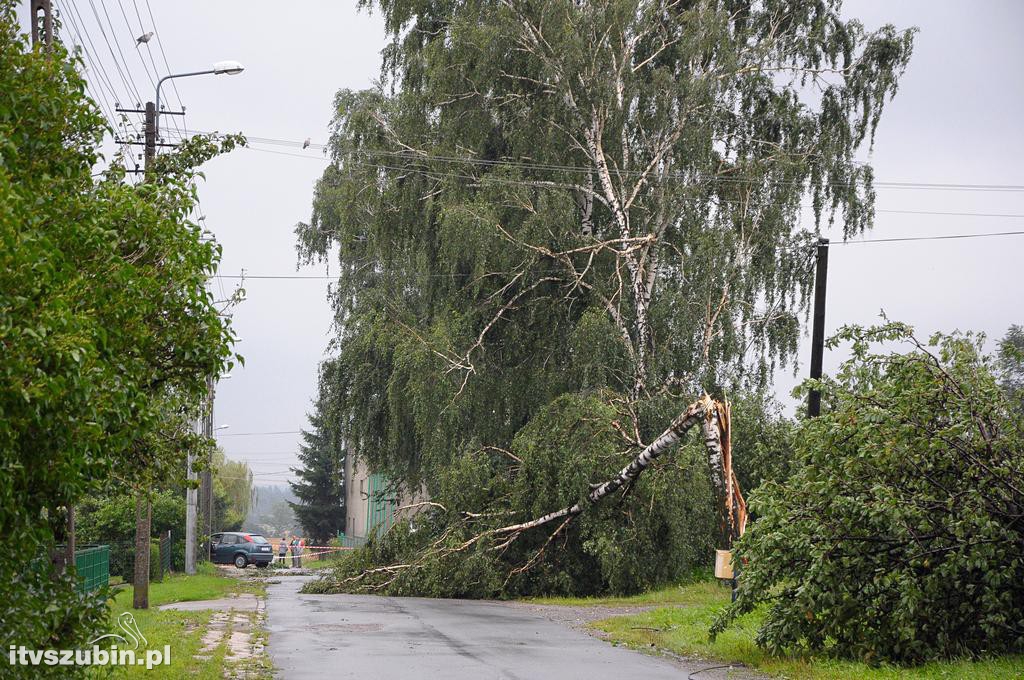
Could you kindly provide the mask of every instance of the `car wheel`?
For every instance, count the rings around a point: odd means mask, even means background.
[[[234,559],[234,564],[237,568],[242,569],[246,568],[248,562],[246,556],[243,554],[237,554]]]

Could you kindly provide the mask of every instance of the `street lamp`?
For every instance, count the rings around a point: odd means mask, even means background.
[[[172,74],[162,77],[158,82],[156,88],[156,118],[154,122],[154,130],[158,133],[159,127],[160,105],[160,88],[164,81],[172,79],[194,76],[213,74],[219,75],[223,74],[230,75],[235,75],[240,73],[244,70],[244,66],[240,62],[229,60],[216,62],[211,69],[186,73]]]
[[[216,62],[211,69],[199,71],[165,75],[157,81],[155,97],[155,108],[150,119],[149,103],[147,103],[147,123],[151,125],[146,134],[147,152],[147,171],[151,159],[155,154],[155,144],[159,137],[160,105],[160,90],[163,83],[168,80],[187,77],[211,74],[237,75],[245,69],[238,61],[229,61]],[[196,570],[197,496],[197,490],[189,486],[186,492],[186,533],[185,566],[186,574],[194,574]],[[212,477],[208,468],[204,471],[201,485],[207,536],[211,532],[210,516],[213,505],[212,494]],[[213,382],[212,377],[207,380],[207,390],[209,409],[210,438],[218,430],[228,429],[227,424],[212,428],[213,394]],[[194,480],[196,476],[193,466],[192,455],[189,451],[187,467],[187,476],[189,480]]]

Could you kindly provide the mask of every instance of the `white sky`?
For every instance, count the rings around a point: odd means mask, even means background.
[[[155,30],[174,72],[200,70],[221,59],[241,60],[247,70],[238,76],[203,76],[175,82],[188,109],[187,126],[190,130],[240,132],[255,137],[325,142],[336,90],[368,87],[378,75],[384,36],[379,16],[356,11],[354,2],[281,3],[262,0],[150,0],[155,28],[143,0],[139,0],[141,23],[132,4],[115,0],[54,0],[55,8],[82,20],[115,87],[124,91],[109,50],[123,51],[131,77],[146,99],[153,91],[135,46],[134,36]],[[913,58],[895,99],[885,110],[871,159],[878,181],[1024,185],[1024,139],[1020,127],[1024,112],[1024,43],[1018,35],[1024,23],[1024,4],[1012,0],[977,2],[946,0],[847,0],[846,13],[873,28],[887,22],[920,28]],[[881,308],[893,319],[910,322],[923,337],[936,330],[978,330],[998,339],[1011,323],[1023,323],[1024,236],[983,239],[837,246],[830,250],[827,334],[845,323],[874,323]],[[229,457],[248,460],[260,483],[283,482],[294,459],[297,434],[244,436],[240,433],[299,430],[316,392],[317,367],[329,339],[331,315],[325,296],[327,280],[246,280],[247,300],[235,311],[234,322],[247,364],[218,386],[215,423],[230,425],[219,439]],[[313,185],[325,165],[315,151],[253,143],[264,151],[241,149],[209,163],[200,193],[207,226],[224,247],[221,275],[295,273],[294,223],[309,218]],[[891,210],[1024,214],[1024,192],[940,191],[878,188],[878,209]],[[1024,218],[929,216],[879,212],[871,238],[879,238],[1023,230]],[[785,372],[776,381],[780,398],[792,408],[788,393],[798,380]],[[825,353],[826,373],[843,359],[842,352]],[[160,74],[166,74],[155,38],[150,45]],[[107,31],[108,49],[92,12],[92,3]],[[806,372],[808,342],[801,350],[800,375]],[[176,106],[173,90],[166,88],[162,100]],[[213,282],[231,291],[233,279]],[[299,273],[326,274],[320,266]],[[121,93],[121,105],[136,103]]]

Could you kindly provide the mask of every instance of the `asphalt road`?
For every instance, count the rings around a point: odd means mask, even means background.
[[[297,590],[309,577],[282,577],[280,583],[269,584],[267,598],[269,650],[280,678],[290,680],[321,678],[359,678],[363,680],[412,680],[436,678],[446,680],[629,680],[636,678],[655,680],[685,680],[690,673],[715,664],[708,662],[679,662],[653,657],[615,646],[524,608],[493,602],[351,595],[302,595]],[[719,670],[699,673],[697,680],[738,677]]]

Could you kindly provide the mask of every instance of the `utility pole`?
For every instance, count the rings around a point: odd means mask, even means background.
[[[146,176],[149,181],[149,175],[152,171],[152,164],[155,159],[157,135],[156,119],[157,115],[154,102],[147,102],[145,106],[145,147],[144,155]]]
[[[50,0],[30,0],[31,41],[33,46],[40,42],[40,14],[42,14],[42,41],[48,50],[52,44],[53,32],[52,9]]]
[[[201,479],[201,488],[200,492],[202,509],[204,541],[208,542],[209,537],[212,533],[212,517],[214,509],[213,496],[212,467],[212,455],[207,455]],[[204,414],[203,429],[204,437],[211,441],[213,437],[213,421],[214,387],[213,376],[207,376],[207,389],[206,406]]]
[[[826,291],[829,239],[819,238],[816,250],[816,266],[814,290],[814,304],[810,372],[810,378],[817,380],[822,377]],[[818,390],[811,390],[808,396],[808,417],[817,417],[820,413],[821,395]]]
[[[211,69],[166,75],[157,80],[155,92],[155,103],[147,102],[144,111],[117,108],[117,112],[145,114],[145,169],[146,181],[152,181],[153,164],[157,146],[176,146],[158,141],[160,115],[184,115],[184,107],[179,111],[162,111],[160,106],[161,86],[167,80],[186,77],[213,74],[235,75],[245,70],[242,65],[234,61],[216,62]],[[212,502],[212,478],[208,464],[203,472],[200,493],[190,485],[186,492],[185,568],[187,574],[195,574],[198,541],[197,530],[197,501],[201,506],[207,538],[210,534]],[[213,378],[207,377],[207,397],[205,406],[204,421],[196,423],[197,435],[200,431],[207,438],[212,438]],[[187,478],[191,483],[196,479],[195,458],[190,452],[187,463]],[[128,140],[115,140],[120,144],[132,145],[140,142]],[[148,542],[149,523],[147,519],[146,533]],[[148,566],[148,545],[145,558]],[[136,568],[136,579],[140,571]]]
[[[192,486],[197,478],[195,467],[195,456],[190,450],[187,455],[187,472],[188,486],[186,492],[185,571],[186,575],[194,575],[196,571],[196,558],[197,538],[196,534],[197,522],[197,489]],[[195,433],[199,434],[198,422]]]
[[[135,560],[133,586],[133,609],[148,609],[148,599],[150,564],[151,503],[148,489],[140,488],[137,493],[136,504]],[[155,159],[156,131],[156,108],[153,102],[147,102],[145,108],[145,181],[152,181],[153,163]]]
[[[52,8],[50,0],[30,0],[31,45],[35,46],[39,43],[41,38],[45,48],[48,52],[52,46],[53,34]],[[73,505],[69,504],[65,506],[66,512],[64,544],[63,555],[54,555],[58,570],[62,573],[75,564],[76,541],[75,510]],[[40,26],[42,26],[42,37],[40,33]]]

